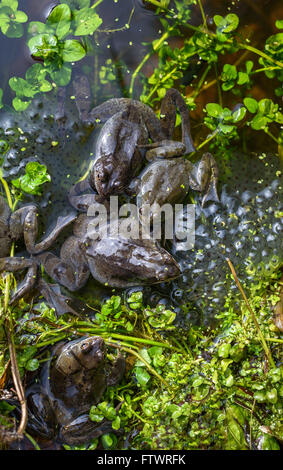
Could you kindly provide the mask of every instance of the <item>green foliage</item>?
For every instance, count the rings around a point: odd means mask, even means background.
[[[39,63],[33,65],[27,70],[26,74],[25,79],[18,77],[13,77],[9,80],[9,84],[11,88],[16,94],[16,96],[13,100],[13,105],[16,111],[22,111],[26,109],[30,103],[32,98],[39,92],[47,92],[51,90],[52,86],[50,82],[46,79],[47,70]]]
[[[25,168],[25,174],[21,176],[16,180],[12,180],[12,184],[17,188],[24,192],[36,195],[40,195],[42,190],[41,186],[46,182],[49,182],[51,179],[50,175],[47,173],[47,169],[45,165],[42,165],[37,162],[28,162]]]
[[[28,19],[27,15],[22,11],[18,10],[18,0],[1,0],[0,7],[0,28],[3,34],[10,38],[19,38],[23,36],[24,32],[23,23],[26,23]]]

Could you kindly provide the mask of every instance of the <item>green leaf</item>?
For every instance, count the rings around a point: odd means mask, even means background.
[[[40,163],[36,162],[29,162],[26,166],[25,171],[26,171],[25,175],[21,176],[16,180],[12,180],[12,184],[16,187],[27,193],[36,195],[40,195],[40,186],[46,182],[49,182],[51,179],[50,175],[47,173],[47,169],[45,165],[41,165]]]
[[[103,446],[105,449],[109,449],[115,447],[115,446],[117,442],[117,438],[114,434],[110,433],[108,434],[106,434],[102,435],[101,440],[101,442]]]
[[[114,420],[112,422],[112,427],[114,430],[118,430],[120,429],[121,421],[120,417],[118,416],[116,416]]]
[[[88,35],[92,35],[102,23],[102,19],[100,17],[93,9],[85,8],[76,13],[74,16],[76,28],[74,34],[75,36]]]
[[[23,36],[24,32],[23,26],[19,23],[11,22],[5,30],[5,32],[1,27],[3,33],[9,38],[19,38]]]
[[[264,434],[260,439],[259,445],[261,450],[280,450],[280,446],[278,442],[274,437],[267,434]]]
[[[251,127],[255,130],[260,130],[265,128],[268,121],[267,118],[259,114],[257,114],[253,119],[251,122]]]
[[[58,87],[59,86],[66,86],[70,82],[72,70],[71,65],[67,64],[63,64],[59,69],[51,66],[47,67],[47,69],[52,79]]]
[[[215,103],[208,103],[206,106],[207,113],[211,116],[214,117],[218,117],[222,112],[222,108],[219,104]]]
[[[249,82],[249,75],[247,73],[243,72],[240,71],[238,75],[238,78],[237,83],[240,85],[242,85]]]
[[[1,87],[0,90],[0,110],[3,106],[2,100],[3,96],[3,91]]]
[[[26,97],[31,98],[36,94],[37,90],[26,80],[20,77],[13,77],[9,80],[9,84],[12,90],[15,91],[18,96]]]
[[[241,106],[232,114],[233,122],[237,122],[243,119],[246,113],[246,108],[243,106]]]
[[[24,23],[28,21],[28,16],[22,11],[16,11],[15,14],[14,22],[15,21],[19,23]]]
[[[34,371],[38,369],[39,365],[39,363],[38,359],[30,359],[25,365],[25,369],[30,371]]]
[[[258,109],[258,105],[257,101],[253,98],[252,98],[246,97],[248,98],[244,98],[244,104],[248,110],[248,111],[252,113],[256,113]]]
[[[19,112],[23,111],[27,109],[31,102],[31,100],[27,101],[24,101],[19,98],[20,97],[15,97],[12,102],[14,109]]]
[[[135,367],[134,369],[135,375],[137,380],[140,385],[145,386],[148,382],[150,380],[150,376],[147,372],[143,367]]]
[[[80,60],[86,55],[86,51],[85,50],[78,40],[66,40],[64,43],[62,53],[62,57],[65,62],[75,62]]]
[[[45,33],[52,33],[53,31],[53,29],[44,23],[36,21],[32,21],[34,22],[30,22],[28,26],[28,35],[30,36],[34,36]]]
[[[34,36],[30,39],[29,38],[28,44],[31,54],[37,57],[40,57],[45,58],[57,52],[58,52],[58,47],[57,49],[58,41],[55,35],[48,34],[44,33],[45,34],[41,34]]]
[[[18,0],[2,0],[1,3],[1,5],[10,7],[12,10],[16,11],[18,8]]]
[[[277,20],[275,23],[276,28],[279,29],[283,29],[283,19],[281,20]]]
[[[221,132],[225,134],[230,134],[235,128],[235,126],[231,125],[230,125],[219,123],[219,126],[218,127]]]
[[[54,30],[54,32],[59,39],[61,39],[69,32],[71,24],[71,11],[69,7],[69,6],[64,3],[55,7],[50,14],[47,19],[46,24],[52,26]]]

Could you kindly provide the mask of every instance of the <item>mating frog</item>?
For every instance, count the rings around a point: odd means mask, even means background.
[[[74,91],[76,98],[76,102],[82,121],[96,124],[101,122],[105,123],[99,134],[95,149],[96,157],[90,172],[90,184],[101,196],[106,197],[112,194],[119,194],[125,191],[139,171],[143,162],[144,148],[148,146],[149,137],[154,144],[160,157],[179,156],[193,151],[194,147],[190,131],[190,125],[189,112],[185,102],[180,93],[174,89],[168,90],[161,106],[161,117],[159,121],[153,110],[148,106],[136,100],[125,98],[111,99],[100,105],[90,110],[90,93],[88,81],[85,76],[78,76],[74,81]],[[176,117],[176,107],[180,112],[182,123],[182,142],[177,142],[172,140]]]
[[[106,348],[102,337],[92,336],[57,345],[52,352],[50,360],[42,367],[39,383],[32,385],[26,392],[29,412],[29,421],[30,431],[42,437],[50,439],[57,435],[61,442],[71,445],[79,445],[108,432],[113,432],[111,422],[104,420],[99,423],[91,421],[89,417],[90,407],[99,403],[107,387],[117,385],[121,380],[125,371],[125,359],[120,353],[112,364],[106,357]]]
[[[61,247],[60,258],[49,252],[43,252],[35,257],[36,261],[42,264],[45,270],[53,280],[66,287],[71,291],[75,291],[83,287],[91,274],[96,280],[105,285],[122,288],[145,284],[150,284],[168,281],[177,277],[181,274],[179,266],[173,257],[153,239],[130,238],[119,229],[117,234],[107,236],[108,224],[99,232],[97,238],[92,237],[91,228],[92,217],[82,213],[78,217],[73,226],[73,235],[67,238]]]
[[[91,188],[104,198],[127,191],[138,192],[137,204],[140,208],[142,204],[165,203],[172,203],[183,199],[190,187],[195,190],[204,192],[203,204],[209,199],[218,200],[216,188],[218,176],[217,165],[212,155],[207,153],[203,155],[202,159],[194,165],[189,161],[183,158],[178,158],[195,150],[191,135],[189,110],[181,94],[175,89],[169,89],[162,102],[159,120],[152,109],[148,106],[138,101],[125,98],[111,99],[100,105],[90,110],[90,92],[87,77],[79,76],[74,82],[74,86],[77,106],[82,120],[92,123],[105,122],[99,134],[95,150],[96,157],[89,174],[89,184]],[[182,142],[172,141],[176,117],[176,108],[178,108],[181,116],[182,130]],[[140,176],[133,182],[141,169],[144,153],[147,160],[154,162],[146,167]],[[74,197],[70,201],[76,208]],[[150,138],[152,143],[148,143]]]

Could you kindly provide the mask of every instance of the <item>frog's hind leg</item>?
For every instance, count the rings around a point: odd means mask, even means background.
[[[45,252],[35,256],[34,258],[38,264],[42,264],[46,272],[51,278],[71,291],[75,291],[83,287],[87,281],[90,274],[89,268],[80,248],[80,241],[74,236],[69,236],[63,244],[61,248],[60,257],[56,256],[51,252]]]
[[[186,148],[185,153],[189,153],[194,152],[195,148],[191,134],[190,125],[190,117],[188,108],[182,96],[178,90],[172,88],[167,91],[161,105],[160,117],[161,125],[162,130],[167,139],[172,139],[175,126],[176,116],[176,108],[178,108],[181,116],[182,130],[182,141],[185,145]]]
[[[77,216],[77,214],[73,212],[65,216],[59,216],[55,226],[45,238],[36,244],[36,239],[38,232],[38,211],[36,205],[31,205],[20,208],[11,215],[10,224],[11,237],[16,240],[20,238],[21,234],[23,233],[27,251],[31,254],[36,254],[48,249],[54,242],[64,228],[74,221]]]
[[[23,297],[32,290],[36,282],[37,278],[37,266],[35,262],[31,259],[20,258],[16,257],[8,257],[0,259],[0,272],[15,272],[21,270],[28,269],[27,273],[23,281],[19,285],[16,290],[13,294],[10,299],[10,304],[11,304]]]
[[[195,164],[189,175],[189,179],[190,187],[194,190],[200,191],[204,193],[202,201],[202,207],[206,201],[211,200],[218,202],[219,198],[217,192],[218,168],[215,160],[213,156],[209,153],[205,153],[202,157],[200,161]]]

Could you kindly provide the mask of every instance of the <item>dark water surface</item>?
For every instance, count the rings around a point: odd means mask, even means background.
[[[275,268],[282,260],[282,222],[276,214],[282,209],[282,175],[279,157],[267,157],[263,159],[238,155],[231,162],[230,178],[222,179],[220,204],[209,204],[202,210],[196,195],[196,246],[194,251],[187,253],[176,253],[184,273],[181,279],[171,284],[145,290],[149,298],[162,299],[183,312],[179,305],[186,304],[185,316],[195,323],[204,318],[207,323],[223,305],[227,293],[234,289],[225,258],[230,257],[241,276],[247,281],[252,282],[256,274],[261,276],[260,270],[252,273],[249,281],[245,266],[251,262],[267,273],[272,262]],[[69,211],[66,195],[71,186],[86,172],[93,157],[93,150],[98,130],[91,133],[80,122],[75,102],[70,98],[73,94],[72,83],[67,87],[65,107],[66,121],[63,131],[54,118],[59,103],[54,92],[35,98],[28,109],[21,113],[14,113],[10,107],[12,98],[8,82],[11,76],[24,76],[26,69],[35,62],[30,56],[24,39],[9,39],[1,34],[0,65],[0,86],[4,91],[5,108],[0,111],[0,126],[4,138],[9,142],[10,148],[4,159],[4,175],[8,181],[22,174],[27,162],[35,160],[45,164],[52,178],[42,199],[38,200],[44,227],[49,227],[58,215]],[[142,43],[150,43],[161,36],[162,25],[152,9],[145,8],[141,0],[121,0],[117,2],[106,0],[96,9],[103,19],[103,29],[122,28],[127,22],[134,5],[135,9],[129,29],[112,33],[101,33],[94,36],[95,57],[87,57],[73,66],[73,74],[87,72],[93,87],[93,105],[97,105],[109,98],[124,96],[133,72],[148,50]],[[244,28],[253,28],[255,41],[259,43],[273,33],[272,25],[265,20],[264,10],[274,8],[275,12],[280,2],[265,1],[260,4],[251,0],[246,2],[208,1],[203,3],[209,22],[214,14],[237,13]],[[52,8],[60,2],[45,0],[27,0],[19,2],[19,9],[26,12],[30,21],[45,21]],[[96,71],[110,58],[116,65],[116,79],[101,86]],[[91,280],[84,290],[85,298],[93,302],[113,293]],[[259,142],[248,142],[248,149],[268,153],[275,150],[272,141],[264,139],[259,149]],[[192,134],[199,140],[199,128],[198,115],[196,111],[192,115]],[[157,64],[154,56],[142,71],[149,77]],[[192,24],[201,24],[199,8],[195,7],[192,12]],[[217,90],[210,90],[206,102],[217,102]],[[134,96],[138,98],[142,90],[142,84],[137,79]],[[271,86],[263,77],[262,88]],[[226,169],[219,161],[220,173]],[[180,43],[179,38],[175,38],[176,46]],[[270,91],[266,88],[267,98]],[[25,202],[32,198],[28,196]]]

